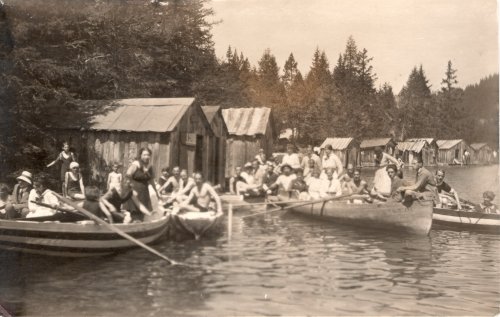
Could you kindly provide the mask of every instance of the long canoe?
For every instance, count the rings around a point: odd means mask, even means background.
[[[123,251],[135,247],[135,244],[110,230],[89,220],[76,223],[66,223],[50,221],[44,222],[24,220],[0,220],[0,248],[13,251],[47,255],[52,256],[75,257],[98,256]],[[153,243],[165,234],[169,219],[166,215],[157,219],[145,222],[125,224],[114,224],[117,228],[146,244]]]
[[[466,211],[454,209],[440,208],[434,208],[433,219],[433,229],[445,228],[447,229],[462,230],[486,232],[500,234],[500,214],[490,214],[473,211]]]
[[[213,211],[199,212],[190,211],[186,212],[181,212],[177,214],[170,214],[171,221],[169,223],[169,227],[168,236],[173,239],[178,240],[195,238],[197,241],[203,236],[213,236],[222,233],[224,226],[223,224],[224,214]]]
[[[394,231],[405,232],[418,235],[428,235],[432,224],[432,214],[433,212],[432,201],[414,201],[410,206],[406,206],[401,203],[396,202],[392,202],[365,204],[351,204],[345,201],[331,201],[314,203],[309,205],[294,207],[290,209],[292,212],[323,219],[338,223],[370,228],[386,230],[387,232]],[[280,200],[285,201],[290,199],[284,196],[278,196]]]

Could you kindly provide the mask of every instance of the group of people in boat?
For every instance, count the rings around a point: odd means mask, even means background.
[[[360,168],[355,168],[351,163],[344,169],[341,161],[329,144],[324,149],[324,155],[320,158],[319,154],[314,152],[312,146],[307,147],[304,156],[300,158],[293,145],[288,144],[287,151],[279,164],[272,158],[266,159],[261,149],[252,162],[248,162],[242,167],[236,167],[235,173],[230,179],[229,185],[231,192],[242,197],[273,195],[280,193],[286,193],[302,200],[313,200],[331,197],[349,196],[349,202],[356,203],[368,203],[391,200],[408,203],[416,199],[434,200],[437,207],[445,208],[450,207],[461,209],[463,208],[459,194],[445,180],[445,171],[440,168],[434,174],[424,167],[422,159],[417,157],[416,164],[416,181],[409,185],[403,178],[403,170],[404,164],[400,157],[395,157],[385,152],[380,148],[375,148],[375,164],[378,168],[374,175],[372,186],[362,177]],[[472,206],[472,210],[489,213],[500,213],[493,201],[496,195],[490,191],[483,193],[483,202]]]
[[[152,151],[146,147],[139,150],[137,159],[128,166],[124,178],[119,170],[120,165],[116,163],[112,165],[112,170],[109,174],[105,193],[101,195],[99,188],[95,186],[85,186],[75,155],[69,149],[69,145],[65,143],[62,151],[55,160],[47,165],[47,168],[59,162],[61,163],[61,183],[62,195],[72,200],[78,205],[111,223],[116,222],[127,223],[137,221],[143,221],[145,216],[149,216],[158,209],[153,207],[151,197],[154,193],[159,201],[167,200],[166,205],[172,208],[174,213],[182,211],[200,211],[215,210],[221,213],[222,209],[220,198],[212,185],[205,181],[202,173],[198,172],[189,177],[187,171],[174,166],[170,176],[168,168],[164,168],[158,183],[155,182],[155,176],[151,162]],[[56,193],[49,189],[51,180],[45,172],[34,177],[29,171],[23,171],[17,178],[17,183],[12,191],[4,184],[0,184],[0,219],[49,218],[61,212],[70,212],[72,208],[61,201]],[[154,192],[150,193],[151,187]]]

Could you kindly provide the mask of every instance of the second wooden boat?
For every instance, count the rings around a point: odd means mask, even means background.
[[[500,234],[500,214],[489,214],[480,212],[443,208],[434,208],[433,219],[433,228],[442,228],[458,230],[462,230],[486,232]]]
[[[168,237],[178,240],[189,238],[198,240],[203,236],[211,236],[220,234],[224,228],[223,222],[224,214],[213,211],[199,212],[190,211],[186,212],[181,212],[177,214],[169,214],[170,217]]]
[[[398,202],[391,202],[366,204],[351,204],[344,200],[342,201],[336,201],[318,202],[303,206],[293,207],[290,209],[292,212],[323,219],[337,223],[346,224],[363,227],[379,229],[389,231],[396,231],[419,235],[428,235],[432,224],[432,220],[433,206],[432,201],[414,201],[410,206],[406,206]],[[281,201],[285,201],[291,198],[283,196],[278,196]]]

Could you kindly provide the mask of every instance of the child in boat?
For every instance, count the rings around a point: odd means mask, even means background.
[[[107,210],[100,207],[100,203],[99,198],[100,194],[99,189],[95,186],[88,186],[85,190],[85,200],[78,203],[81,207],[97,216],[102,219],[107,219],[109,223],[113,223],[113,219],[111,213]]]
[[[85,199],[84,190],[83,180],[82,176],[80,172],[79,164],[76,162],[70,162],[70,171],[66,172],[65,179],[65,192],[67,196],[75,200],[81,200]]]
[[[171,189],[172,185],[166,185],[170,187],[163,187],[164,184],[168,181],[169,177],[169,168],[167,167],[163,167],[161,171],[161,175],[158,181],[158,184],[159,188],[163,188],[161,192],[159,191],[160,194],[166,194],[167,192],[171,192]]]
[[[107,183],[107,188],[108,190],[112,188],[113,187],[118,188],[121,186],[122,178],[122,174],[118,172],[119,166],[119,164],[117,163],[113,163],[112,167],[112,171],[109,173]]]
[[[491,191],[485,191],[483,194],[483,203],[481,203],[475,206],[475,211],[480,212],[486,213],[499,214],[500,212],[497,206],[497,205],[492,202],[495,198],[495,194]]]

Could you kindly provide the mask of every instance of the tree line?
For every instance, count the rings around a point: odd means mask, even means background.
[[[325,137],[338,136],[368,137],[391,136],[400,139],[411,137],[465,138],[468,142],[483,141],[498,145],[498,75],[487,77],[476,85],[463,89],[458,87],[458,73],[451,62],[443,66],[442,88],[432,92],[422,64],[410,70],[408,79],[401,92],[394,92],[389,82],[376,87],[377,76],[367,49],[359,48],[352,36],[332,66],[324,51],[317,48],[313,53],[309,71],[302,75],[292,52],[281,68],[270,50],[265,50],[257,65],[252,65],[243,53],[229,46],[224,57],[217,59],[211,32],[216,20],[207,0],[167,0],[163,1],[125,0],[48,0],[41,3],[37,0],[22,0],[0,6],[0,159],[5,169],[12,170],[24,164],[41,167],[47,154],[40,146],[41,140],[52,137],[49,127],[68,122],[84,127],[92,115],[109,110],[100,108],[84,108],[71,101],[104,99],[195,96],[200,103],[228,107],[269,107],[273,109],[277,130],[293,129],[293,142],[319,144]]]

